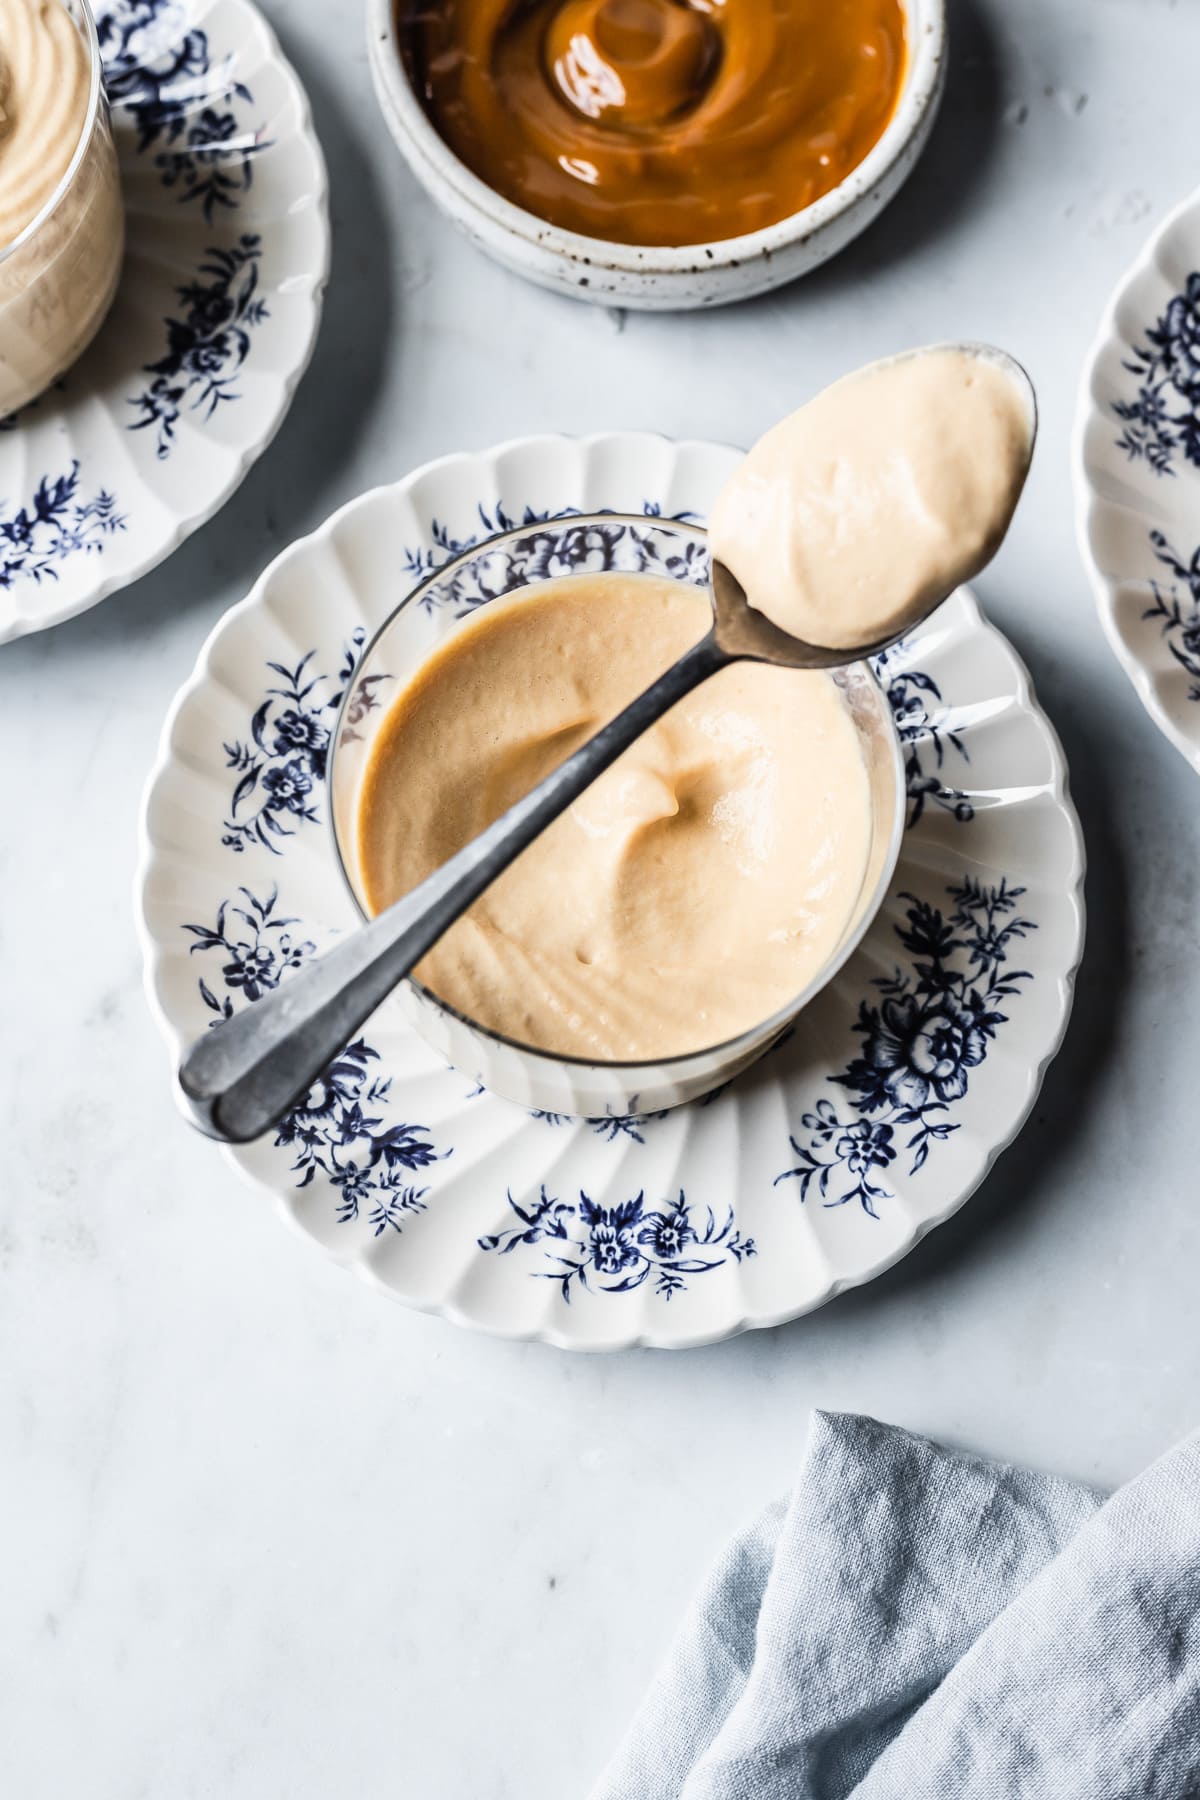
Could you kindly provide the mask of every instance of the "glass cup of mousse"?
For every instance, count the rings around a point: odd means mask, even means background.
[[[684,1103],[726,1083],[770,1047],[850,956],[882,903],[897,862],[905,817],[905,786],[902,759],[890,706],[869,664],[858,663],[836,673],[867,770],[870,814],[866,860],[856,897],[830,953],[803,990],[732,1039],[652,1062],[595,1061],[551,1052],[484,1026],[430,992],[414,975],[399,985],[386,1004],[400,1008],[422,1038],[449,1063],[494,1093],[532,1109],[587,1118],[641,1115]],[[402,690],[428,658],[490,603],[563,577],[606,573],[652,574],[707,589],[709,568],[706,533],[697,525],[654,517],[612,514],[574,515],[507,530],[452,558],[414,587],[366,645],[344,694],[333,733],[327,771],[329,811],[335,858],[359,919],[369,918],[356,844],[363,781],[392,697]]]
[[[8,415],[41,393],[72,365],[95,336],[114,299],[124,248],[124,212],[95,21],[87,0],[3,0],[0,20],[9,6],[22,29],[9,46],[0,43],[0,417]]]

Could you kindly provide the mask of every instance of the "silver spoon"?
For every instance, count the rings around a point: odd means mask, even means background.
[[[646,690],[529,793],[407,895],[314,960],[259,1002],[208,1030],[183,1058],[178,1079],[195,1124],[208,1135],[237,1144],[259,1137],[304,1098],[313,1083],[393,989],[518,855],[636,740],[690,691],[727,665],[746,659],[794,669],[826,670],[865,660],[886,650],[903,632],[848,650],[809,645],[787,634],[752,607],[730,569],[714,560],[711,587],[713,622],[709,632]],[[1031,382],[1019,364],[991,347],[964,345],[957,348],[1002,364],[1028,396],[1031,457],[1037,412]],[[947,598],[938,594],[924,616]]]

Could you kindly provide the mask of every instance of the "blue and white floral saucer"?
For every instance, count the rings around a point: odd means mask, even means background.
[[[885,1269],[964,1202],[1024,1120],[1065,1027],[1082,939],[1082,846],[1061,751],[1016,657],[964,590],[881,665],[906,752],[910,823],[892,891],[860,949],[780,1047],[715,1097],[659,1116],[574,1120],[528,1112],[485,1093],[436,1059],[393,1004],[382,1009],[273,1138],[226,1154],[321,1246],[411,1304],[491,1332],[581,1348],[693,1345],[796,1316]],[[182,1047],[209,1024],[274,988],[352,919],[333,860],[323,782],[331,722],[361,645],[416,579],[462,546],[511,525],[602,509],[702,518],[737,456],[729,449],[635,434],[577,440],[543,436],[435,463],[357,500],[281,556],[215,631],[169,717],[145,802],[139,908],[148,995],[176,1066]],[[567,535],[571,565],[603,566],[615,533]]]
[[[1166,219],[1116,289],[1085,368],[1077,417],[1074,463],[1080,543],[1108,639],[1154,721],[1194,767],[1200,770],[1200,190]]]
[[[95,8],[127,209],[127,255],[114,308],[90,350],[55,388],[0,425],[0,642],[68,619],[152,568],[223,504],[279,427],[313,348],[329,261],[326,178],[305,95],[265,21],[249,0],[112,0]]]

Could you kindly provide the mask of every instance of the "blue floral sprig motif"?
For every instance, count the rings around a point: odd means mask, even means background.
[[[311,672],[316,650],[309,650],[293,667],[273,660],[265,666],[280,679],[271,687],[250,721],[248,739],[224,743],[226,766],[238,774],[228,815],[223,822],[222,845],[239,853],[254,843],[281,854],[280,840],[292,836],[300,825],[319,821],[317,798],[325,776],[330,735],[328,720],[338,709],[366,634],[360,626],[345,646],[339,674],[334,678]],[[349,724],[360,722],[366,710],[377,704],[372,690],[357,694],[347,713]]]
[[[643,1146],[645,1142],[645,1127],[668,1116],[664,1109],[650,1113],[631,1112],[624,1114],[608,1113],[587,1118],[584,1121],[592,1132],[604,1141],[611,1143],[626,1139]],[[557,1128],[575,1121],[572,1116],[538,1109],[530,1111],[531,1118]],[[477,1091],[482,1094],[485,1090],[481,1086]]]
[[[236,59],[232,54],[213,61],[206,31],[189,27],[187,9],[175,0],[119,0],[97,11],[96,21],[108,96],[113,106],[126,112],[135,123],[139,153],[155,151],[154,162],[164,187],[178,188],[180,202],[196,202],[210,221],[216,212],[237,208],[252,183],[252,157],[269,146],[260,129],[240,125],[233,103],[253,104],[252,92],[234,75]]]
[[[420,546],[406,546],[402,558],[402,569],[414,586],[425,579],[445,563],[475,545],[479,540],[479,534],[469,534],[462,538],[454,537],[446,523],[435,518],[430,523],[428,544]],[[422,597],[423,610],[432,611],[435,603],[427,597]],[[479,508],[481,516],[486,517],[482,504]]]
[[[265,901],[258,898],[244,886],[237,891],[241,902],[225,901],[219,907],[213,927],[185,923],[183,930],[195,938],[191,952],[221,949],[229,958],[220,971],[225,993],[220,999],[201,977],[198,990],[206,1007],[217,1015],[216,1023],[234,1016],[234,994],[252,1003],[276,988],[287,971],[298,967],[315,952],[316,944],[293,934],[299,920],[276,913],[278,890],[273,888]]]
[[[296,1151],[292,1168],[302,1189],[322,1175],[335,1192],[337,1221],[347,1224],[364,1216],[376,1237],[389,1229],[400,1232],[406,1218],[425,1209],[428,1188],[415,1185],[409,1178],[452,1153],[436,1148],[425,1125],[387,1120],[391,1080],[372,1073],[379,1053],[361,1038],[348,1046],[314,1083],[303,1103],[285,1115],[276,1128],[275,1145]],[[224,993],[219,996],[202,977],[198,982],[199,995],[217,1023],[233,1015],[235,999],[252,1004],[315,953],[315,943],[299,935],[300,920],[278,912],[278,889],[261,898],[243,886],[235,898],[221,903],[213,926],[185,924],[182,929],[194,938],[191,953],[218,951],[224,958],[220,972]]]
[[[61,563],[76,553],[101,554],[107,539],[126,528],[126,517],[118,511],[115,495],[103,488],[87,499],[79,498],[80,464],[77,458],[65,474],[42,477],[29,503],[11,511],[0,502],[0,588],[10,589],[19,579],[58,579]]]
[[[1157,560],[1170,570],[1177,583],[1182,583],[1187,592],[1186,601],[1181,597],[1178,586],[1173,584],[1167,593],[1156,581],[1150,583],[1155,603],[1142,614],[1145,620],[1160,620],[1171,654],[1190,677],[1188,700],[1200,701],[1200,546],[1186,562],[1172,549],[1165,535],[1160,530],[1150,532],[1150,541]]]
[[[887,697],[904,757],[909,829],[919,822],[927,805],[934,805],[951,814],[960,823],[969,823],[974,817],[974,806],[965,793],[944,780],[943,771],[948,748],[952,748],[963,762],[969,762],[969,753],[960,736],[946,724],[942,690],[930,675],[915,668],[895,667],[911,651],[907,641],[901,641],[874,659],[872,664]],[[932,767],[922,761],[922,749],[932,752]]]
[[[552,1267],[530,1271],[536,1277],[558,1282],[563,1301],[569,1305],[575,1288],[610,1294],[629,1294],[651,1279],[655,1293],[668,1301],[689,1284],[687,1279],[757,1255],[756,1244],[737,1230],[732,1207],[721,1224],[710,1208],[701,1221],[681,1190],[677,1199],[647,1212],[644,1193],[611,1207],[598,1206],[581,1190],[577,1204],[558,1200],[542,1186],[537,1202],[523,1208],[509,1192],[506,1199],[519,1224],[477,1240],[482,1251],[504,1254],[542,1244],[542,1256]]]
[[[1156,322],[1145,333],[1145,343],[1132,346],[1132,357],[1122,366],[1140,382],[1134,400],[1113,402],[1113,411],[1125,426],[1116,444],[1132,460],[1144,460],[1157,475],[1174,475],[1176,454],[1181,451],[1186,462],[1200,467],[1200,272],[1193,272]]]
[[[961,1128],[951,1110],[966,1097],[972,1072],[984,1063],[1000,1026],[1008,1021],[1004,1007],[1033,976],[1008,964],[1013,945],[1037,927],[1017,910],[1025,889],[1007,885],[985,886],[969,878],[946,890],[952,904],[948,912],[908,894],[907,925],[895,930],[912,966],[876,981],[879,1003],[862,1002],[854,1029],[863,1041],[860,1052],[832,1082],[851,1094],[849,1116],[825,1097],[801,1120],[806,1135],[789,1140],[798,1164],[779,1175],[774,1184],[798,1180],[802,1201],[816,1191],[827,1208],[856,1202],[869,1217],[878,1218],[878,1204],[893,1197],[882,1176],[903,1149],[912,1155],[910,1175],[922,1169],[933,1145]]]
[[[481,530],[456,538],[442,521],[431,521],[429,545],[404,551],[404,570],[414,582],[424,580],[446,562],[481,544],[481,555],[459,571],[449,585],[422,596],[421,605],[427,612],[450,606],[456,619],[467,616],[501,595],[530,582],[559,576],[622,569],[632,572],[669,575],[701,585],[707,580],[708,558],[703,540],[691,541],[679,551],[665,556],[659,543],[627,523],[584,527],[574,530],[540,533],[533,529],[528,537],[489,550],[486,539],[527,526],[532,527],[578,516],[578,507],[539,510],[527,505],[518,519],[499,504],[491,511],[477,505]],[[644,517],[662,519],[661,504],[647,500],[641,504]],[[669,523],[686,523],[697,518],[693,512],[683,511],[669,516]]]
[[[251,350],[251,332],[270,315],[258,293],[261,238],[245,233],[230,249],[210,248],[195,280],[175,290],[184,310],[183,316],[166,318],[167,349],[163,357],[144,367],[154,380],[128,402],[140,413],[127,429],[156,428],[158,459],[167,459],[173,447],[176,428],[184,405],[207,421],[220,405],[240,398],[235,381]]]

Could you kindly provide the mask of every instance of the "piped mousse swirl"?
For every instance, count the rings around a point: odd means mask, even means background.
[[[60,0],[0,0],[0,250],[13,241],[38,215],[54,195],[76,151],[87,120],[91,85],[91,69],[84,38]]]

